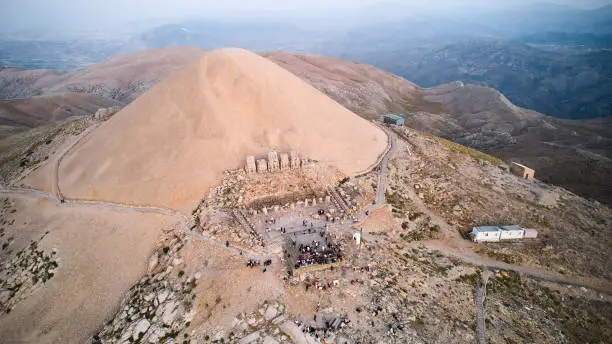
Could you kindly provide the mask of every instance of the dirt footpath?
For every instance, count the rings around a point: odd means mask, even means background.
[[[58,266],[53,276],[41,287],[37,288],[24,300],[16,304],[10,313],[0,316],[0,336],[2,342],[45,343],[83,343],[106,319],[114,314],[123,294],[146,270],[150,252],[158,241],[162,228],[171,224],[173,219],[153,214],[140,214],[87,207],[67,206],[61,207],[50,201],[23,197],[14,198],[16,212],[10,215],[15,224],[6,227],[7,234],[16,238],[9,248],[13,256],[32,241],[39,239],[45,232],[49,232],[39,244],[45,252],[56,251]]]

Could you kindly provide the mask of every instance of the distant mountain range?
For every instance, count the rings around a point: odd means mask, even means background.
[[[279,47],[286,48],[297,47],[301,45],[308,45],[308,42],[302,42],[301,38],[305,35],[304,31],[289,23],[283,22],[229,22],[209,20],[194,20],[172,24],[162,25],[133,36],[119,48],[121,52],[127,52],[172,46],[188,46],[206,49],[225,47],[241,47],[253,50],[271,50]]]
[[[0,139],[38,126],[47,124],[73,116],[91,115],[101,108],[126,105],[158,82],[187,64],[199,58],[203,51],[199,49],[186,47],[175,47],[156,50],[151,50],[119,55],[91,65],[85,69],[70,73],[62,73],[55,71],[8,68],[0,69]]]
[[[601,48],[609,49],[612,48],[612,34],[600,35],[589,33],[574,33],[551,31],[546,32],[541,32],[535,33],[518,38],[517,41],[528,44],[549,46],[553,45],[570,46],[577,46],[594,49]]]
[[[123,41],[119,38],[115,39],[87,39],[79,38],[73,39],[51,40],[32,39],[30,40],[20,39],[0,38],[0,68],[5,67],[17,67],[31,69],[51,69],[59,71],[71,71],[83,68],[90,64],[101,60],[117,53]]]
[[[515,104],[553,116],[565,118],[594,118],[612,114],[612,5],[590,10],[547,4],[519,5],[502,10],[487,10],[455,11],[451,13],[426,13],[416,11],[409,6],[397,3],[389,3],[357,13],[349,12],[344,15],[329,14],[318,17],[304,17],[294,20],[285,17],[243,20],[197,19],[152,26],[128,36],[106,38],[62,40],[57,41],[0,39],[0,66],[73,71],[116,54],[172,46],[189,46],[202,49],[211,49],[233,46],[261,52],[283,50],[336,57],[366,63],[385,69],[425,87],[456,81],[498,89]],[[6,99],[7,92],[0,89],[0,93]]]
[[[520,43],[493,39],[471,39],[452,44],[420,54],[412,54],[412,58],[402,59],[397,54],[379,58],[373,57],[367,58],[368,62],[404,77],[424,87],[430,87],[457,80],[466,83],[490,87],[500,90],[509,99],[517,105],[553,116],[567,118],[593,118],[612,114],[612,50],[598,50],[579,53],[557,52],[546,50]]]
[[[509,36],[520,36],[533,33],[550,31],[578,33],[612,34],[612,4],[594,9],[579,9],[568,6],[557,5],[549,3],[538,3],[524,6],[517,6],[500,10],[486,11],[479,12],[475,11],[458,16],[458,20],[468,23],[476,23],[504,33]]]

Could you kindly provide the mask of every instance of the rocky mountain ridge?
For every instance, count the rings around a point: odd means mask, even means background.
[[[577,119],[607,116],[612,114],[609,90],[612,86],[612,66],[608,63],[612,58],[612,53],[605,49],[573,53],[561,51],[550,51],[522,43],[493,39],[478,38],[459,41],[425,53],[419,56],[415,55],[404,59],[395,58],[365,59],[369,62],[410,80],[424,87],[431,87],[458,80],[466,83],[495,88],[502,92],[517,105],[556,117]]]

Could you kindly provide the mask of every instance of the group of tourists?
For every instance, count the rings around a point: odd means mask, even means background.
[[[300,243],[298,250],[298,257],[296,258],[295,269],[312,264],[326,264],[335,263],[341,259],[341,251],[339,245],[329,244],[325,245],[314,239],[312,243],[305,245]]]
[[[252,267],[250,268],[254,267],[262,265],[261,264],[261,262],[256,260],[249,259],[247,262],[247,267]]]
[[[262,265],[260,261],[258,260],[249,259],[247,262],[247,267],[251,267],[251,268],[260,266]],[[267,270],[267,267],[271,265],[272,263],[272,259],[268,259],[263,262],[263,266],[264,266],[263,270],[264,274]]]

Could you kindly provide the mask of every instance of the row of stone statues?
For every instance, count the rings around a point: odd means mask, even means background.
[[[269,211],[273,211],[278,212],[281,208],[285,209],[287,208],[293,210],[297,207],[304,207],[315,206],[318,204],[325,204],[322,202],[330,203],[332,198],[328,195],[324,196],[326,197],[314,198],[311,199],[307,198],[302,201],[293,202],[286,204],[283,206],[279,205],[275,205],[266,207],[265,206],[260,210],[263,214],[267,215]],[[255,209],[251,209],[250,211],[252,215],[257,215],[259,212]],[[333,211],[330,212],[333,213]]]
[[[281,153],[279,158],[279,154],[275,151],[270,151],[268,155],[267,159],[258,159],[256,160],[254,156],[247,156],[245,170],[248,173],[255,173],[276,172],[291,169],[298,169],[302,166],[302,162],[297,153],[293,151],[288,154],[286,153]]]

